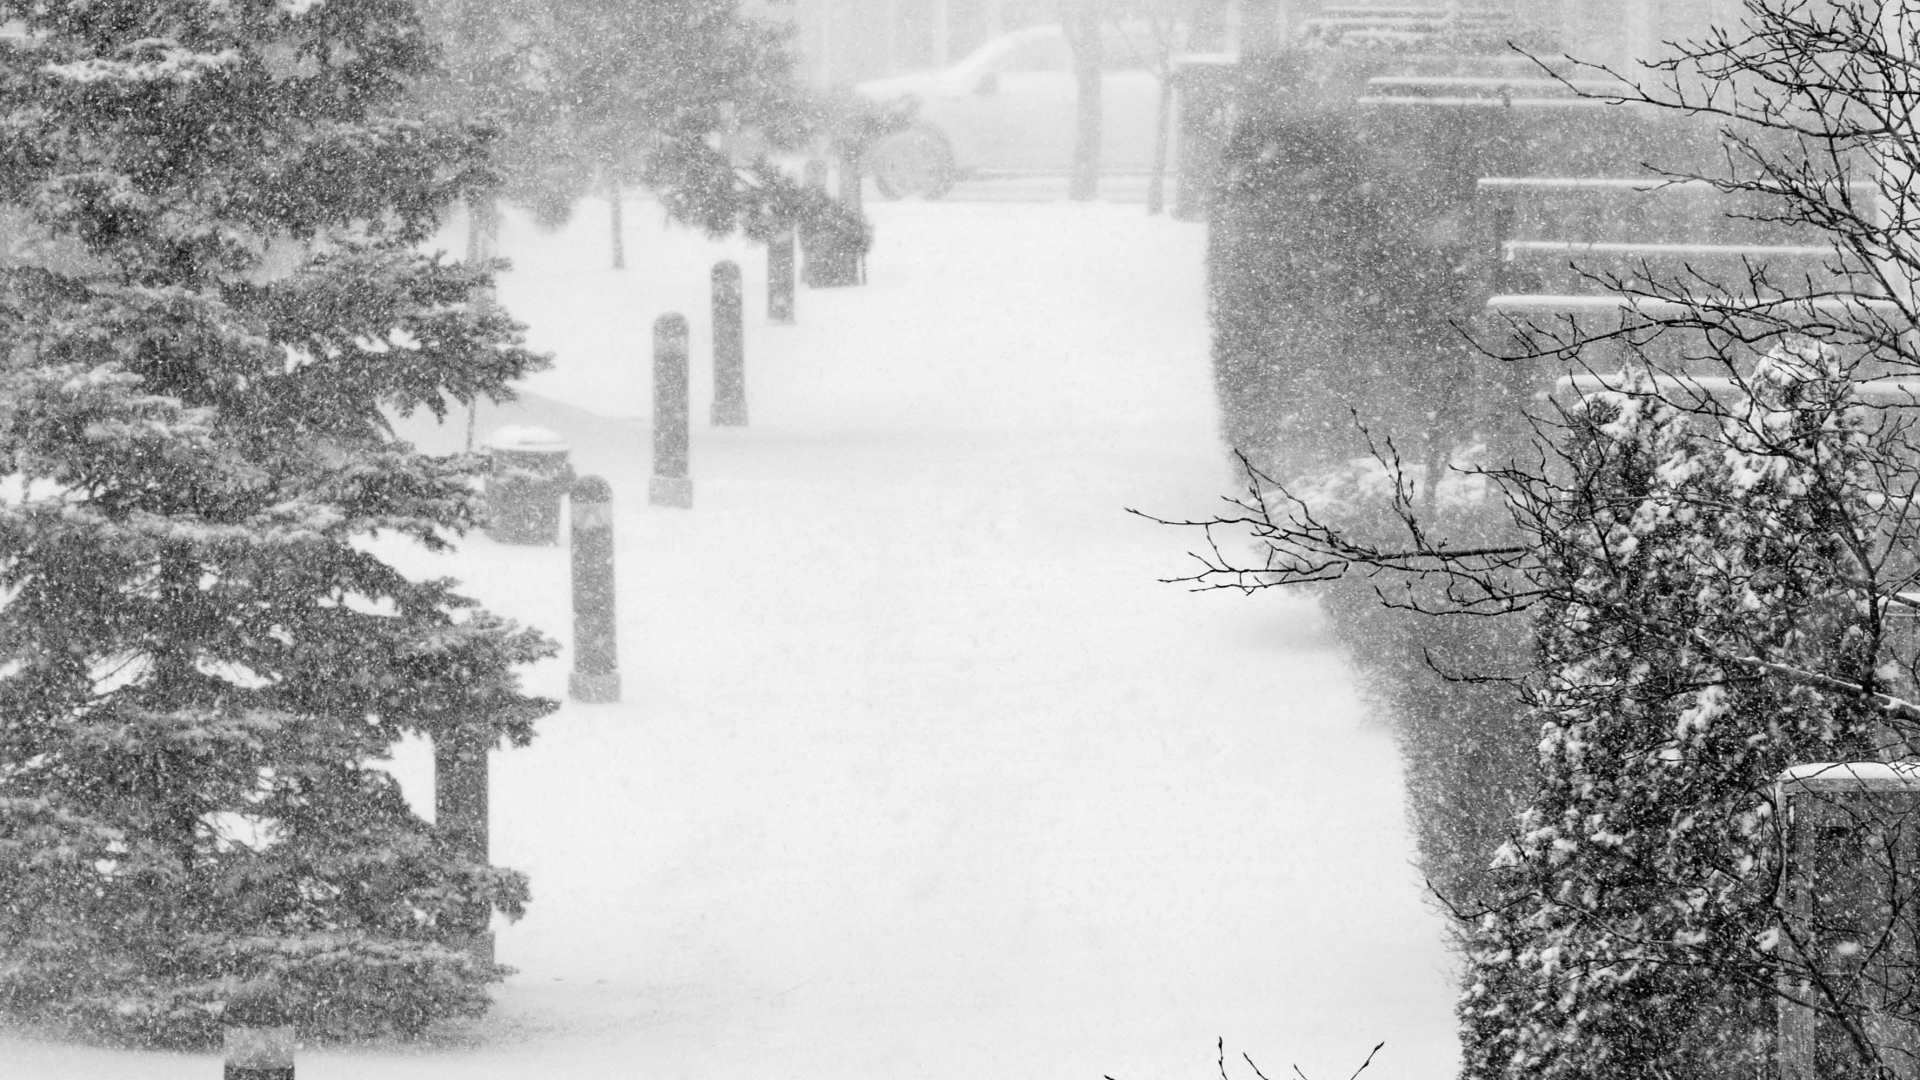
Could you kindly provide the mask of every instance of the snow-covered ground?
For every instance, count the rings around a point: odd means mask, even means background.
[[[477,428],[540,423],[568,437],[577,469],[607,477],[615,490],[623,702],[563,707],[532,748],[495,755],[493,857],[532,874],[534,901],[526,920],[498,928],[499,957],[518,968],[490,1017],[431,1044],[304,1051],[300,1078],[606,1078],[658,1080],[1206,1080],[1223,1036],[1232,1080],[1291,1073],[1342,1080],[1384,1039],[1367,1077],[1443,1080],[1456,1069],[1443,923],[1421,900],[1389,736],[1368,719],[1310,604],[1284,595],[1193,594],[1155,580],[1185,571],[1192,536],[1127,515],[1127,506],[1171,517],[1208,512],[1231,478],[1214,436],[1199,225],[1148,218],[1138,205],[880,204],[867,287],[801,291],[796,326],[766,323],[761,255],[658,225],[656,207],[629,207],[628,272],[607,270],[604,208],[593,205],[559,235],[511,221],[502,247],[517,263],[500,296],[559,362],[516,407],[482,411]],[[694,324],[693,510],[648,508],[650,324],[672,308]],[[440,565],[497,609],[569,638],[567,551],[475,539]],[[750,428],[708,428],[706,279],[713,258],[731,255],[747,271]],[[0,1077],[215,1077],[218,1057],[77,1049],[0,1037]],[[392,765],[417,797],[431,802],[428,756],[409,745]],[[430,449],[461,444],[459,419],[407,426]],[[564,697],[566,657],[528,673],[534,690]]]

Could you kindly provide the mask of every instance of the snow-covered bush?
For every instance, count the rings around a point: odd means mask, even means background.
[[[1471,532],[1455,512],[1420,515],[1415,491],[1395,469],[1372,519],[1323,516],[1349,499],[1323,483],[1318,505],[1269,481],[1256,485],[1238,518],[1204,524],[1251,529],[1264,550],[1253,566],[1214,564],[1197,579],[1229,588],[1330,580],[1351,602],[1333,606],[1345,639],[1370,645],[1369,668],[1390,691],[1428,869],[1458,912],[1469,977],[1460,1010],[1469,1077],[1729,1076],[1764,1067],[1773,1052],[1776,987],[1806,983],[1815,1008],[1849,1031],[1855,1058],[1875,1064],[1884,1050],[1852,985],[1806,978],[1814,969],[1778,941],[1809,937],[1780,898],[1780,839],[1771,786],[1785,768],[1811,761],[1873,760],[1907,752],[1920,711],[1911,701],[1915,643],[1890,634],[1888,610],[1914,589],[1912,500],[1920,469],[1904,415],[1862,405],[1864,363],[1831,346],[1790,338],[1778,343],[1720,397],[1686,396],[1640,371],[1566,405],[1540,467],[1485,470],[1512,521],[1504,532]],[[1459,686],[1482,691],[1499,678],[1524,693],[1525,711],[1500,717],[1498,695],[1480,698],[1481,715],[1449,717],[1417,699],[1418,667],[1430,662],[1470,677]],[[1452,627],[1513,628],[1518,618],[1530,627],[1532,662],[1514,671],[1512,655],[1475,653],[1471,643],[1515,644],[1511,635]],[[1445,865],[1502,828],[1512,830],[1490,872]],[[1461,781],[1490,766],[1499,772],[1476,794]],[[1364,589],[1386,605],[1366,616],[1351,601]],[[1466,730],[1514,741],[1488,749],[1460,736]],[[1520,805],[1518,820],[1499,821],[1504,801]],[[1898,1002],[1902,1022],[1917,1019],[1914,1000]],[[1895,904],[1896,917],[1911,920],[1919,905]]]
[[[1530,580],[1547,597],[1534,615],[1540,666],[1530,684],[1529,725],[1539,731],[1539,786],[1498,860],[1499,892],[1469,933],[1470,986],[1462,1002],[1469,1076],[1728,1075],[1763,1065],[1770,1048],[1773,984],[1783,961],[1769,946],[1783,914],[1777,903],[1778,839],[1770,787],[1780,771],[1799,762],[1870,759],[1881,752],[1887,714],[1875,699],[1877,598],[1859,544],[1878,548],[1894,531],[1872,496],[1878,489],[1868,412],[1849,405],[1849,375],[1819,349],[1777,349],[1759,364],[1747,395],[1718,417],[1700,418],[1640,388],[1590,396],[1570,412],[1564,447],[1570,483],[1528,506],[1540,555]]]
[[[1514,781],[1523,807],[1480,895],[1461,905],[1469,974],[1460,1012],[1468,1077],[1751,1076],[1774,1065],[1776,1000],[1789,992],[1846,1038],[1819,1050],[1818,1076],[1909,1069],[1915,1000],[1872,1003],[1847,981],[1821,977],[1792,942],[1809,938],[1781,897],[1781,835],[1769,791],[1780,771],[1803,763],[1913,757],[1916,641],[1897,629],[1920,587],[1913,506],[1920,479],[1913,412],[1867,402],[1900,399],[1875,383],[1920,374],[1920,291],[1909,180],[1920,167],[1911,118],[1920,17],[1910,4],[1825,5],[1749,0],[1739,21],[1675,46],[1671,58],[1625,75],[1593,66],[1540,70],[1607,81],[1623,115],[1676,117],[1718,126],[1710,160],[1643,153],[1693,192],[1723,195],[1735,221],[1832,250],[1819,266],[1788,274],[1754,251],[1732,268],[1692,264],[1590,277],[1597,313],[1515,320],[1499,372],[1476,380],[1507,413],[1480,416],[1497,451],[1477,467],[1498,486],[1510,527],[1462,529],[1413,500],[1397,478],[1372,514],[1335,518],[1344,491],[1302,497],[1304,468],[1290,471],[1295,499],[1253,490],[1239,514],[1193,525],[1251,530],[1261,555],[1242,565],[1217,541],[1197,582],[1231,588],[1338,581],[1349,598],[1376,591],[1390,604],[1456,618],[1520,612],[1531,624],[1521,719],[1534,772]],[[1257,335],[1229,325],[1226,375],[1260,370]],[[1610,388],[1521,407],[1571,373],[1591,387],[1617,369]],[[1914,897],[1888,901],[1900,942],[1915,939]],[[1408,437],[1421,418],[1369,418],[1372,430]],[[1340,614],[1336,620],[1362,628],[1385,617]]]

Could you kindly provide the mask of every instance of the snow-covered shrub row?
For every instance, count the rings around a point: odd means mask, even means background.
[[[1358,535],[1389,538],[1401,528],[1384,495],[1395,482],[1371,451],[1392,449],[1402,478],[1424,493],[1418,497],[1437,532],[1473,543],[1511,536],[1512,521],[1497,491],[1457,470],[1484,459],[1486,438],[1510,439],[1526,422],[1512,407],[1506,372],[1487,372],[1467,335],[1492,285],[1490,221],[1474,184],[1481,175],[1634,172],[1653,140],[1698,156],[1696,129],[1584,109],[1572,124],[1519,127],[1508,110],[1359,107],[1371,74],[1423,74],[1414,61],[1328,53],[1288,58],[1292,69],[1248,81],[1208,226],[1216,388],[1226,444],[1323,516]],[[1372,581],[1329,584],[1321,598],[1365,685],[1400,739],[1409,776],[1409,802],[1426,872],[1446,899],[1469,908],[1530,779],[1529,734],[1517,719],[1513,687],[1476,677],[1519,671],[1527,660],[1525,621],[1488,615],[1443,622],[1378,603]],[[1486,61],[1484,74],[1538,75]]]
[[[1868,404],[1867,382],[1917,374],[1912,220],[1903,210],[1914,145],[1883,134],[1911,122],[1893,87],[1910,88],[1911,18],[1883,19],[1878,8],[1761,3],[1746,8],[1746,26],[1683,47],[1683,58],[1612,95],[1639,102],[1623,116],[1713,118],[1715,155],[1668,154],[1653,126],[1628,168],[1581,167],[1570,175],[1624,176],[1651,159],[1746,214],[1724,227],[1809,231],[1834,254],[1815,271],[1782,274],[1751,260],[1717,276],[1693,265],[1594,282],[1609,298],[1603,320],[1543,316],[1489,344],[1517,362],[1501,366],[1437,345],[1437,326],[1477,314],[1493,275],[1436,273],[1457,234],[1488,227],[1478,207],[1405,186],[1447,191],[1474,173],[1527,175],[1526,140],[1434,127],[1471,152],[1449,153],[1333,110],[1250,113],[1231,147],[1212,237],[1217,376],[1228,443],[1256,466],[1244,517],[1206,524],[1251,528],[1261,544],[1250,565],[1217,555],[1195,579],[1235,588],[1332,580],[1327,604],[1401,735],[1426,868],[1458,910],[1468,973],[1460,1010],[1467,1077],[1492,1078],[1903,1074],[1919,1024],[1911,869],[1882,851],[1881,938],[1828,945],[1783,898],[1782,839],[1771,794],[1782,771],[1811,762],[1912,758],[1916,642],[1894,629],[1920,578],[1911,500],[1920,483],[1911,415]],[[1431,482],[1451,460],[1496,481],[1479,507]],[[1570,371],[1614,376],[1614,386],[1555,403],[1535,396]],[[1810,1049],[1777,1038],[1783,996],[1818,1017]],[[1382,469],[1347,471],[1339,432],[1373,448]],[[1717,240],[1711,221],[1680,235],[1634,235],[1637,242]],[[1869,986],[1859,955],[1900,974],[1891,986]],[[1672,376],[1717,376],[1711,394]]]
[[[1776,986],[1792,985],[1806,962],[1779,943],[1806,930],[1781,904],[1779,835],[1770,788],[1784,769],[1807,762],[1872,760],[1887,752],[1901,670],[1883,650],[1883,575],[1900,575],[1912,530],[1882,497],[1889,460],[1870,411],[1849,402],[1854,373],[1823,349],[1776,349],[1750,378],[1750,395],[1708,419],[1639,389],[1591,395],[1572,410],[1561,446],[1570,483],[1523,492],[1520,502],[1538,558],[1527,579],[1543,598],[1533,617],[1538,667],[1527,683],[1527,726],[1538,732],[1538,785],[1496,861],[1497,891],[1468,924],[1469,985],[1461,1007],[1470,1076],[1753,1075],[1771,1059]],[[1862,990],[1839,982],[1813,994],[1816,1009],[1858,1016]],[[1895,1009],[1910,1024],[1920,1003],[1906,1000]]]

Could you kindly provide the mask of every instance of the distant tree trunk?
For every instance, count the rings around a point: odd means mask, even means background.
[[[1158,99],[1155,117],[1154,146],[1150,170],[1148,193],[1148,213],[1155,216],[1163,211],[1165,199],[1165,179],[1170,151],[1170,134],[1173,118],[1175,89],[1173,59],[1176,43],[1174,26],[1149,8],[1149,19],[1154,38],[1158,84]],[[1195,19],[1200,17],[1196,4]]]
[[[468,226],[466,262],[473,263],[491,260],[497,257],[501,212],[498,197],[489,192],[472,195],[467,200]],[[474,447],[478,399],[469,403],[465,434],[465,449],[471,453]],[[493,289],[490,287],[476,295],[480,305],[492,305],[494,296]]]
[[[611,253],[612,269],[623,270],[625,265],[624,254],[622,195],[620,183],[616,179],[609,182],[608,196],[610,207]]]
[[[500,210],[497,198],[490,194],[478,194],[467,199],[468,227],[466,261],[477,262],[494,258],[498,253],[498,238],[500,219]]]
[[[1171,70],[1163,70],[1160,76],[1158,104],[1155,119],[1155,137],[1148,191],[1148,213],[1152,215],[1161,213],[1164,207],[1165,175],[1167,169],[1170,146],[1169,134],[1174,90]]]
[[[1188,34],[1187,47],[1196,52],[1218,52],[1227,49],[1226,32],[1227,0],[1194,0]]]
[[[1068,198],[1077,201],[1090,201],[1097,197],[1099,183],[1103,109],[1101,75],[1104,61],[1099,2],[1095,0],[1064,0],[1062,22],[1074,55],[1077,97],[1076,120]]]

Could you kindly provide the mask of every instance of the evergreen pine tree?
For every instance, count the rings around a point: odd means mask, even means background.
[[[483,141],[461,124],[408,112],[408,85],[430,73],[433,53],[408,0],[6,0],[0,3],[0,202],[24,208],[38,235],[74,257],[0,268],[0,471],[7,479],[0,525],[0,1011],[150,1043],[195,1044],[211,1039],[227,1002],[268,996],[312,1037],[415,1031],[438,1018],[483,1010],[485,984],[504,972],[448,944],[489,909],[517,915],[528,891],[521,875],[480,862],[410,812],[393,779],[371,766],[403,735],[466,731],[523,745],[552,703],[522,694],[513,669],[553,651],[546,638],[481,611],[447,580],[411,581],[369,551],[366,538],[389,533],[441,551],[478,519],[470,459],[426,457],[393,435],[384,416],[508,394],[508,382],[542,365],[507,318],[473,300],[490,271],[419,254],[440,209],[487,180]]]
[[[801,185],[766,158],[768,150],[795,151],[825,143],[842,156],[856,157],[866,144],[907,124],[909,115],[898,107],[876,106],[850,93],[816,97],[798,87],[785,28],[744,14],[737,0],[555,0],[515,5],[496,0],[427,0],[432,30],[449,47],[454,69],[432,88],[432,99],[501,131],[495,155],[501,175],[500,197],[529,208],[546,225],[560,225],[583,197],[610,195],[617,210],[622,189],[643,188],[657,198],[669,217],[717,236],[737,231],[762,242],[795,225],[864,249],[870,230],[858,211]]]

